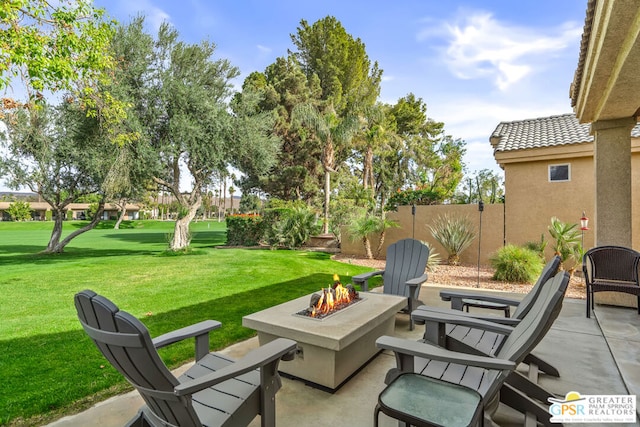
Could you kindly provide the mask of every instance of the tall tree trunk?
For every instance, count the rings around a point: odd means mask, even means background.
[[[104,209],[104,200],[99,201],[98,209],[91,222],[85,226],[74,231],[61,241],[63,218],[62,211],[58,212],[54,225],[54,228],[47,248],[41,253],[46,254],[58,254],[63,252],[65,247],[73,238],[94,228],[100,222]]]
[[[202,202],[201,196],[198,196],[195,203],[189,207],[187,214],[183,217],[177,219],[175,225],[173,238],[169,248],[173,251],[178,251],[187,248],[190,244],[190,239],[189,226],[196,214],[199,207],[201,206]]]
[[[119,229],[120,225],[124,219],[126,214],[126,205],[127,201],[123,200],[121,203],[120,210],[120,214],[114,226],[114,229]]]
[[[330,194],[330,171],[325,168],[325,185],[324,191],[325,195],[324,206],[323,232],[323,234],[329,234],[329,216]]]
[[[368,260],[369,259],[373,259],[373,256],[370,241],[368,237],[369,236],[366,236],[362,238],[365,250],[365,254]]]
[[[54,226],[47,247],[43,252],[45,254],[55,253],[59,253],[56,249],[59,244],[61,238],[63,225],[63,211],[60,209],[56,209],[54,208],[53,212],[55,215],[54,222]]]
[[[224,179],[223,191],[222,196],[223,194],[223,208],[222,213],[223,211],[223,217],[226,216],[226,201],[227,185],[226,176]]]
[[[366,191],[366,189],[370,188],[372,197],[375,195],[375,189],[373,179],[373,148],[367,145],[364,157],[363,168],[363,187]]]

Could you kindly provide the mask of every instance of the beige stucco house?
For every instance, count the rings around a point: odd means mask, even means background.
[[[596,189],[594,154],[594,138],[590,131],[590,124],[580,124],[574,113],[556,116],[500,123],[490,137],[496,161],[504,169],[506,201],[505,230],[507,241],[518,244],[539,239],[541,234],[545,233],[552,217],[557,217],[565,223],[579,223],[584,211],[589,218],[589,230],[584,233],[584,245],[588,248],[596,245],[594,232],[599,222],[595,215]],[[631,240],[636,247],[640,246],[640,192],[640,185],[632,185],[632,205],[636,234]],[[630,132],[632,171],[640,175],[640,125],[636,125]],[[633,229],[626,229],[630,237]],[[633,182],[640,182],[637,178]]]
[[[89,209],[90,204],[86,203],[70,203],[67,207],[67,211],[65,218],[78,219],[84,219],[86,214]],[[47,211],[52,211],[51,206],[45,202],[28,202],[29,206],[32,210],[32,220],[45,220]],[[117,218],[121,209],[114,204],[106,202],[103,214],[103,219]],[[126,215],[126,219],[133,220],[139,219],[140,210],[140,206],[136,204],[126,204],[127,211]],[[12,202],[0,202],[0,221],[5,220],[11,220],[7,211]]]

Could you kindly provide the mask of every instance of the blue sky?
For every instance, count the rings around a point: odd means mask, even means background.
[[[489,137],[499,122],[570,113],[569,89],[577,64],[587,0],[465,0],[340,0],[295,1],[289,0],[260,1],[256,0],[96,0],[96,6],[105,8],[110,16],[125,24],[136,14],[145,14],[149,31],[154,33],[164,20],[175,26],[183,40],[193,43],[206,39],[217,44],[217,57],[229,59],[242,73],[236,82],[238,88],[249,72],[260,71],[293,48],[289,34],[295,34],[302,18],[311,24],[328,15],[336,17],[353,37],[362,39],[371,60],[376,61],[384,72],[380,100],[391,104],[411,92],[426,101],[428,117],[445,123],[446,133],[466,141],[467,153],[464,160],[470,172],[486,168],[500,171],[493,158]]]

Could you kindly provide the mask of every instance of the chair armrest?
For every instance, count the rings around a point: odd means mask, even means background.
[[[190,338],[195,337],[195,348],[196,360],[198,360],[205,356],[209,351],[209,332],[218,328],[221,327],[221,323],[213,320],[207,320],[159,336],[151,340],[156,348],[161,348],[179,341]]]
[[[468,366],[473,366],[487,369],[508,370],[513,370],[517,367],[513,361],[486,356],[473,355],[452,351],[426,343],[419,342],[407,339],[388,336],[382,336],[376,340],[376,346],[379,348],[393,351],[398,354],[452,363],[456,363]]]
[[[384,270],[380,270],[380,271],[369,272],[358,275],[352,277],[352,281],[356,284],[360,285],[362,291],[367,292],[368,290],[368,279],[375,276],[384,274]]]
[[[514,328],[510,326],[497,323],[496,322],[479,319],[474,316],[466,313],[451,309],[449,313],[445,313],[444,310],[429,310],[426,306],[422,306],[418,309],[413,311],[411,315],[414,320],[434,324],[452,324],[456,325],[467,326],[478,329],[499,333],[503,335],[508,335],[512,332]]]
[[[511,326],[515,326],[519,324],[521,320],[516,318],[509,318],[490,315],[484,315],[476,313],[470,313],[452,309],[422,305],[413,311],[418,317],[423,310],[429,312],[439,313],[464,317],[474,318],[480,320]]]
[[[226,366],[217,371],[192,380],[186,381],[178,385],[174,389],[174,394],[180,396],[192,394],[199,391],[256,369],[264,367],[271,364],[276,364],[282,359],[290,359],[291,354],[295,351],[297,344],[295,341],[283,338],[278,338],[256,349],[250,351],[245,356],[234,363]],[[277,365],[274,369],[270,369],[273,375],[277,375]]]
[[[521,301],[515,299],[480,293],[460,291],[441,291],[440,296],[443,301],[451,301],[451,309],[462,310],[462,299],[471,299],[509,305],[512,306],[518,306]]]
[[[420,285],[425,282],[426,282],[428,277],[426,272],[424,274],[419,277],[410,279],[405,282],[407,286],[413,286]]]

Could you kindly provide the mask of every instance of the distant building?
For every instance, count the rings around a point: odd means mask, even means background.
[[[65,218],[70,218],[76,220],[86,219],[90,204],[88,203],[70,203],[67,207]],[[45,220],[47,217],[46,211],[51,211],[51,206],[45,202],[28,202],[32,210],[32,220]],[[102,219],[118,218],[120,210],[115,204],[107,203],[104,210]],[[139,219],[140,213],[140,206],[136,204],[126,204],[126,217],[130,220],[135,220]],[[7,211],[12,202],[0,201],[0,220],[10,222],[11,218]]]

